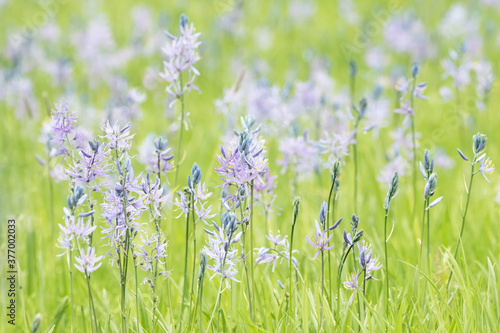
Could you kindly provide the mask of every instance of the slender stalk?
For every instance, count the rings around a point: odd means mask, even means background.
[[[135,273],[135,291],[136,311],[136,326],[137,332],[141,332],[140,328],[139,319],[140,321],[139,312],[138,293],[138,281],[137,264],[137,260],[135,255],[134,253],[133,257]],[[154,322],[154,311],[153,313],[153,324]],[[153,294],[153,298],[157,296]],[[153,333],[154,331],[154,325],[153,327]]]
[[[321,261],[322,271],[321,276],[321,289],[320,308],[320,315],[319,328],[318,332],[321,332],[322,325],[323,319],[323,308],[324,288],[324,252],[322,249],[321,254]]]
[[[186,224],[185,245],[185,251],[184,270],[183,291],[182,295],[181,304],[181,308],[180,329],[182,326],[183,315],[184,309],[184,301],[186,296],[187,288],[187,276],[188,258],[189,246],[188,242],[189,238],[189,217],[191,204],[190,200],[191,200],[189,195],[188,201],[189,199],[188,208],[188,212],[186,215]]]
[[[430,198],[428,198],[426,202],[427,218],[427,262],[428,274],[430,274],[430,231],[430,211],[429,206],[430,202]]]
[[[72,321],[71,328],[71,332],[75,331],[74,330],[75,325],[74,322],[74,299],[73,286],[73,282],[72,265],[73,267],[72,260],[72,254],[70,250],[69,255],[69,267],[70,279],[71,299],[71,323]]]
[[[219,286],[218,296],[212,313],[207,327],[206,333],[208,333],[210,329],[212,321],[215,316],[215,312],[217,308],[218,309],[220,313],[220,303],[222,291],[222,286],[224,281],[224,277],[222,276],[221,275],[220,288]]]
[[[196,259],[197,255],[196,246],[196,224],[194,210],[194,202],[191,208],[191,209],[193,228],[193,261],[192,272],[191,289],[191,293],[189,309],[189,322],[191,322],[192,310],[191,312],[192,302],[192,296],[194,293],[194,280],[196,269]]]
[[[384,234],[385,254],[385,267],[387,274],[387,276],[385,280],[386,282],[386,317],[388,320],[389,312],[389,274],[388,255],[388,251],[387,247],[388,243],[387,236],[387,224],[389,209],[385,209],[384,230]]]
[[[462,221],[460,233],[457,242],[454,254],[454,259],[456,260],[463,233],[467,214],[470,200],[470,196],[472,185],[474,174],[474,168],[476,161],[476,157],[474,157],[474,159],[472,163],[471,164],[471,175],[468,188],[467,191],[467,198],[465,210],[462,215]],[[451,270],[447,283],[447,289],[449,288],[449,284],[450,284],[453,273],[453,270]]]
[[[254,250],[253,252],[254,246],[253,248],[254,236],[253,216],[254,206],[254,180],[252,180],[250,185],[251,189],[250,210],[250,258],[251,258],[250,262],[251,278],[251,282],[252,294],[254,294],[255,296],[254,277]]]
[[[292,320],[293,316],[293,307],[292,309],[293,300],[292,295],[293,297],[293,282],[292,277],[293,279],[292,272],[292,267],[293,263],[292,259],[293,245],[294,234],[295,224],[296,217],[294,215],[294,220],[292,223],[291,235],[290,239],[289,260],[289,296],[290,294],[289,300],[290,298],[289,305],[290,317]]]
[[[360,304],[359,293],[356,293],[357,302],[358,312],[359,319],[361,320],[361,309]],[[354,247],[352,248],[353,266],[354,264],[353,268],[355,269],[357,260],[356,261],[355,249]]]
[[[179,167],[181,160],[181,153],[183,134],[185,115],[185,108],[184,97],[183,93],[180,97],[181,107],[181,116],[180,125],[179,132],[180,130],[177,152],[177,160],[175,178],[175,185],[177,185],[178,177]],[[182,74],[180,74],[180,82],[181,88],[183,85]]]
[[[353,149],[354,169],[354,196],[353,200],[354,212],[357,212],[357,197],[358,173],[357,152],[357,130],[358,124],[356,124],[355,132],[354,137],[355,142],[353,145]]]
[[[247,232],[248,227],[243,224],[242,226],[243,232],[241,240],[242,244],[242,257],[244,265],[247,284],[248,296],[248,304],[251,321],[253,319],[252,295],[250,286],[248,270],[245,252],[245,236]],[[244,217],[243,210],[243,204],[240,200],[240,208],[241,220],[243,221]]]
[[[366,319],[366,306],[365,302],[366,296],[366,265],[363,269],[364,274],[363,279],[363,312]]]
[[[413,187],[414,205],[413,212],[415,212],[416,200],[417,194],[417,184],[416,186],[417,178],[417,166],[416,143],[415,122],[414,99],[414,93],[413,95],[415,88],[416,84],[414,81],[410,99],[410,106],[413,111],[413,116],[412,114],[411,119],[412,143],[413,157],[412,161],[413,175],[412,173]],[[414,219],[415,217],[415,213],[414,214]]]
[[[90,278],[91,277],[87,276],[87,281],[89,297],[89,312],[91,312],[91,316],[93,317],[93,322],[94,326],[91,327],[93,332],[95,326],[95,332],[97,332],[99,331],[98,327],[96,314],[94,304],[93,298],[90,285]]]
[[[327,205],[326,227],[327,231],[329,227],[330,226],[329,221],[330,203],[332,200],[332,196],[334,192],[334,188],[337,175],[334,173],[332,180],[332,184],[329,193]],[[333,285],[332,275],[331,264],[331,254],[329,253],[327,254],[328,258],[328,265],[329,273],[328,271],[329,279],[329,293],[332,305],[332,309],[333,307],[333,293],[332,295]],[[332,222],[333,224],[334,216],[334,203],[332,203],[332,207],[331,216]],[[333,195],[333,200],[334,202],[335,198]]]
[[[345,261],[354,245],[353,243],[352,245],[350,245],[346,252],[344,252],[341,258],[338,269],[338,275],[337,294],[337,305],[338,317],[340,320],[340,293],[341,277]]]

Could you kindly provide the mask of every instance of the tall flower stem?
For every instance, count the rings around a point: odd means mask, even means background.
[[[69,252],[69,269],[70,279],[71,299],[71,323],[72,321],[71,328],[71,332],[75,331],[74,330],[75,325],[74,320],[74,301],[73,284],[73,280],[72,265],[73,267],[72,260],[72,254],[70,250]]]
[[[293,278],[292,273],[293,259],[292,261],[293,255],[293,243],[295,226],[297,219],[300,206],[300,197],[295,197],[293,204],[293,209],[292,224],[290,241],[289,258],[289,296],[290,294],[289,300],[289,304],[290,320],[292,320],[294,316],[293,307],[292,308],[293,302]],[[298,276],[298,271],[297,274]]]
[[[89,296],[89,312],[91,312],[91,316],[93,317],[93,322],[94,326],[93,327],[93,332],[95,326],[95,332],[97,332],[99,331],[98,327],[96,314],[94,304],[92,293],[90,285],[90,278],[88,275],[86,279],[87,281],[88,290]]]
[[[180,326],[178,327],[182,328],[183,315],[184,311],[184,301],[186,296],[187,288],[187,272],[188,262],[189,242],[188,244],[189,238],[189,219],[191,203],[190,201],[191,199],[189,195],[188,211],[186,215],[186,224],[185,245],[184,271],[183,290],[181,302],[181,309]]]
[[[474,173],[474,168],[476,161],[476,157],[474,157],[474,159],[471,164],[471,174],[469,182],[469,185],[467,189],[467,197],[465,209],[462,215],[462,221],[461,228],[459,236],[454,253],[454,259],[456,260],[463,233],[467,214],[470,200],[470,196],[472,185],[473,179],[475,172]],[[449,284],[450,284],[453,273],[453,270],[451,270],[447,283],[447,289],[449,288]]]
[[[361,322],[361,309],[360,304],[359,293],[356,293],[357,303],[358,311],[358,315]],[[353,267],[355,270],[357,259],[356,261],[355,249],[353,246],[352,251],[353,263]]]
[[[384,228],[385,259],[385,268],[387,273],[387,277],[385,278],[386,290],[385,292],[386,296],[386,317],[388,320],[389,312],[389,275],[388,254],[388,250],[387,246],[388,241],[387,236],[387,223],[389,211],[388,207],[385,211]]]
[[[327,204],[326,228],[328,230],[329,226],[330,216],[330,204],[332,201],[331,218],[333,222],[334,220],[335,198],[335,193],[334,189],[337,176],[337,172],[334,171],[332,179],[332,184],[330,188]],[[328,253],[328,263],[329,273],[328,271],[329,279],[329,291],[332,307],[333,309],[333,294],[332,292],[333,288],[333,284],[331,264],[331,255],[332,254]],[[332,198],[333,195],[333,200]]]
[[[181,153],[183,134],[185,115],[185,107],[184,96],[183,94],[179,97],[181,104],[181,115],[179,132],[179,139],[177,151],[177,160],[175,178],[175,185],[177,185],[179,168],[181,160]],[[180,86],[182,87],[183,85],[182,74],[180,74]]]
[[[323,319],[323,308],[324,288],[324,252],[322,249],[321,254],[321,264],[322,268],[321,277],[321,289],[320,308],[320,315],[319,328],[318,332],[321,332],[322,325]]]
[[[250,284],[249,278],[248,269],[245,252],[245,236],[247,232],[248,228],[248,226],[244,226],[244,222],[243,224],[243,232],[241,240],[242,242],[241,246],[242,248],[242,257],[244,265],[247,284],[248,298],[248,306],[251,320],[253,320],[252,294]],[[245,220],[244,219],[243,208],[243,202],[240,201],[240,207],[241,221]],[[252,248],[251,251],[252,253]]]
[[[139,320],[140,322],[139,311],[138,292],[138,285],[137,260],[137,259],[134,253],[133,258],[135,274],[135,291],[136,311],[136,328],[138,333],[140,332],[140,327]],[[154,323],[154,310],[153,312],[153,325]],[[157,296],[153,294],[153,298]],[[154,325],[153,327],[153,333],[154,331]]]
[[[194,211],[194,202],[191,208],[191,209],[193,228],[193,262],[192,271],[191,288],[191,292],[189,310],[189,322],[191,322],[192,310],[191,312],[192,304],[192,300],[194,293],[194,283],[196,268],[196,259],[197,255],[196,246],[196,223]]]
[[[339,321],[340,319],[340,293],[341,277],[345,261],[354,245],[353,243],[352,245],[350,245],[346,252],[344,252],[341,258],[338,269],[338,274],[337,293],[337,307]]]
[[[250,209],[250,259],[251,281],[252,292],[255,296],[254,277],[254,252],[253,254],[254,245],[253,247],[254,241],[254,228],[253,224],[254,198],[254,180],[252,180],[250,186],[251,190]]]
[[[363,313],[366,319],[366,306],[365,302],[366,296],[366,265],[363,269],[364,274],[363,277]]]
[[[220,305],[221,301],[222,287],[224,280],[224,276],[222,275],[221,277],[219,290],[215,305],[208,324],[207,327],[206,333],[208,333],[210,330],[212,321],[214,320],[216,310],[218,309],[218,312],[220,312]]]

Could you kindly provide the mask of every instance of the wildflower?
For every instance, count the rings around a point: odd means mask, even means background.
[[[492,162],[489,157],[487,158],[483,157],[481,160],[480,164],[479,171],[488,182],[490,182],[487,178],[485,174],[489,174],[493,173],[494,169],[494,166]]]
[[[78,263],[75,263],[75,267],[80,271],[85,274],[86,277],[89,277],[91,273],[98,269],[102,264],[101,260],[104,256],[95,256],[95,247],[88,247],[86,254],[82,248],[80,251],[80,257],[76,257],[75,259]]]
[[[343,283],[344,287],[349,290],[353,290],[353,292],[351,296],[349,301],[349,305],[353,304],[352,303],[357,290],[361,290],[359,285],[358,280],[359,273],[352,273],[351,278]]]
[[[69,103],[61,103],[59,104],[55,104],[55,109],[52,110],[52,125],[50,131],[50,144],[56,151],[56,156],[62,155],[65,156],[69,155],[69,149],[73,148],[80,149],[83,140],[83,136],[82,132],[77,131],[77,117],[75,113],[69,109]]]
[[[316,229],[315,237],[315,241],[314,242],[307,236],[306,235],[306,239],[312,247],[313,247],[318,250],[317,251],[313,258],[313,260],[322,252],[326,250],[330,250],[333,249],[334,245],[328,246],[329,241],[330,241],[333,236],[333,232],[327,239],[327,236],[326,231],[322,231],[319,224],[318,223],[316,219],[315,223]]]
[[[405,117],[403,121],[403,123],[406,123],[408,121],[409,117],[414,115],[414,112],[410,105],[410,102],[407,100],[406,99],[404,103],[401,102],[400,105],[401,107],[397,109],[394,110],[395,113],[397,113],[405,115]]]
[[[413,79],[411,78],[407,80],[406,81],[405,77],[402,77],[398,79],[398,80],[395,87],[396,90],[403,93],[403,94],[407,92],[410,84]]]
[[[381,269],[383,267],[378,262],[376,256],[372,256],[372,252],[371,245],[363,240],[357,243],[358,248],[360,255],[359,263],[361,267],[366,273],[365,280],[375,279],[371,274],[371,272],[376,271]]]
[[[104,127],[105,135],[102,137],[107,140],[107,146],[113,150],[117,150],[121,152],[130,149],[130,145],[129,141],[135,136],[130,134],[130,127],[131,127],[130,123],[120,129],[120,126],[116,122],[112,127],[108,121]]]
[[[179,25],[181,34],[177,37],[167,33],[167,36],[172,40],[162,49],[167,59],[164,63],[164,72],[160,73],[160,76],[169,83],[166,90],[173,99],[169,106],[170,107],[182,97],[186,93],[193,89],[200,91],[194,83],[196,77],[200,75],[199,71],[194,67],[195,63],[200,59],[197,49],[202,44],[198,40],[200,33],[195,33],[195,29],[193,23],[189,24],[189,21],[186,15],[182,14]],[[182,77],[182,72],[187,72],[187,76]]]
[[[80,159],[75,159],[73,163],[66,172],[69,177],[78,185],[84,186],[88,186],[91,182],[95,181],[91,189],[93,191],[98,191],[102,184],[95,182],[98,178],[101,178],[105,176],[104,163],[106,151],[103,146],[99,144],[99,141],[95,140],[93,141],[89,141],[89,151],[81,150],[79,152]]]
[[[427,87],[427,83],[419,83],[419,85],[418,83],[414,89],[413,94],[416,98],[424,99],[426,100],[429,98],[423,95],[424,91]]]

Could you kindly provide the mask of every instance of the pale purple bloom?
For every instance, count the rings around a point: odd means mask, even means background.
[[[282,236],[278,233],[275,237],[273,234],[270,228],[268,235],[266,235],[266,238],[272,242],[275,246],[284,245],[286,244],[286,241],[287,235],[283,238],[280,237]]]
[[[353,290],[353,294],[351,296],[349,301],[349,305],[351,305],[353,301],[355,295],[357,291],[358,290],[362,290],[359,285],[358,279],[359,275],[359,273],[352,273],[351,278],[343,283],[344,287],[349,290]]]
[[[166,251],[167,243],[160,240],[160,235],[155,234],[148,238],[141,235],[142,244],[139,244],[135,252],[138,258],[139,265],[143,268],[144,271],[152,271],[154,261],[157,260],[161,264],[165,263],[161,260],[167,256]]]
[[[400,102],[400,108],[394,110],[395,113],[406,115],[403,121],[403,123],[405,123],[409,120],[410,116],[414,116],[414,112],[410,105],[410,102],[407,100],[404,101],[406,102]]]
[[[161,212],[162,207],[168,199],[169,195],[165,193],[164,189],[161,186],[158,177],[156,183],[152,185],[147,183],[150,182],[147,180],[142,182],[142,191],[146,194],[144,204],[151,207],[151,211],[155,218],[160,218],[163,216]]]
[[[450,53],[450,57],[445,59],[441,61],[441,64],[444,69],[443,78],[451,77],[454,81],[454,85],[460,90],[463,90],[470,82],[470,72],[472,65],[470,61],[467,56],[460,56],[456,51],[452,50]]]
[[[493,173],[494,169],[495,169],[493,164],[489,156],[487,159],[485,155],[483,155],[482,158],[480,156],[481,161],[480,162],[480,166],[479,171],[488,182],[491,182],[487,179],[486,174],[490,174]]]
[[[371,245],[364,240],[357,243],[358,248],[360,255],[359,262],[362,269],[365,270],[366,268],[366,275],[365,280],[375,279],[371,274],[371,272],[376,271],[381,269],[383,267],[378,262],[376,256],[372,256],[372,252]]]
[[[411,78],[410,77],[407,81],[404,76],[398,79],[398,80],[396,83],[395,89],[398,91],[403,93],[403,95],[407,92],[410,84],[413,79]]]
[[[51,139],[50,144],[56,151],[56,156],[61,155],[69,155],[68,149],[73,148],[81,148],[82,134],[77,131],[77,117],[75,113],[69,110],[69,103],[60,103],[59,105],[55,104],[55,109],[52,110],[52,127],[50,131],[50,137]],[[64,146],[66,142],[68,146]]]
[[[413,94],[416,98],[424,99],[428,99],[429,98],[423,95],[424,91],[427,87],[427,83],[420,83],[416,85],[414,89]]]
[[[314,243],[308,236],[306,236],[306,240],[308,241],[310,245],[314,247],[317,251],[315,255],[312,260],[316,259],[316,258],[320,253],[321,252],[333,249],[334,245],[328,246],[329,241],[330,241],[333,236],[333,232],[328,238],[326,231],[322,231],[320,226],[317,220],[315,222],[316,230],[315,235],[315,239]]]
[[[230,142],[237,147],[228,152],[221,145],[221,154],[216,156],[220,166],[214,170],[219,174],[219,177],[225,182],[222,186],[223,192],[227,194],[224,198],[224,203],[230,204],[234,203],[239,204],[244,197],[249,193],[249,186],[253,181],[257,181],[263,177],[268,169],[268,161],[264,155],[264,141],[254,137],[257,133],[250,133],[246,130],[240,134],[239,138],[235,137],[235,141]],[[234,192],[230,191],[234,188]]]
[[[80,158],[73,161],[73,163],[66,172],[68,176],[80,186],[90,186],[90,182],[95,182],[92,187],[92,191],[98,191],[103,184],[97,183],[97,179],[105,176],[104,163],[106,151],[104,147],[96,140],[94,142],[90,142],[90,149],[86,151],[82,149],[79,153]]]
[[[80,257],[76,257],[75,259],[78,263],[75,263],[75,267],[80,271],[85,274],[86,277],[89,277],[91,273],[98,269],[103,263],[99,261],[104,257],[102,256],[95,256],[95,247],[88,247],[86,254],[82,248],[80,251]]]
[[[107,140],[107,145],[110,149],[114,150],[118,150],[119,152],[130,149],[130,140],[133,138],[134,134],[130,134],[130,123],[125,126],[121,129],[118,123],[115,123],[112,127],[108,121],[104,127],[105,135],[102,137]]]
[[[237,253],[239,252],[233,246],[240,240],[242,233],[234,234],[238,227],[238,223],[234,214],[223,213],[222,217],[223,223],[222,227],[218,226],[214,221],[213,225],[216,229],[214,231],[203,229],[209,234],[208,245],[203,249],[209,259],[214,261],[214,265],[207,265],[207,268],[215,273],[212,278],[218,275],[222,277],[226,284],[227,289],[229,286],[229,279],[239,282],[235,277],[238,272],[236,268]]]
[[[285,173],[288,168],[292,169],[296,178],[297,177],[306,178],[318,167],[318,150],[308,139],[307,131],[304,135],[296,137],[287,137],[281,140],[279,150],[283,157],[276,163],[282,167],[281,173]]]
[[[330,168],[333,163],[338,160],[344,161],[344,157],[349,154],[349,146],[355,143],[354,136],[355,132],[346,130],[342,131],[336,131],[330,134],[329,132],[325,131],[324,138],[320,140],[319,144],[322,154],[327,154],[328,158],[327,167]]]
[[[273,207],[276,196],[273,191],[276,187],[275,181],[278,175],[271,176],[270,170],[268,168],[264,176],[254,181],[254,197],[256,204],[261,206],[266,214],[270,214],[273,213]]]
[[[278,232],[278,235],[274,236],[270,228],[269,233],[266,237],[269,240],[274,244],[273,248],[269,248],[263,247],[259,249],[254,249],[258,251],[257,257],[255,261],[258,264],[268,263],[273,262],[272,271],[274,272],[278,259],[280,259],[280,265],[284,259],[289,263],[290,257],[289,244],[287,240],[287,236],[281,238],[281,236]],[[291,258],[295,265],[297,265],[294,257]],[[291,254],[298,252],[297,250],[293,250]]]
[[[173,98],[170,107],[186,93],[193,89],[200,90],[194,83],[195,78],[200,75],[199,71],[193,66],[200,58],[197,49],[202,44],[198,40],[200,33],[195,33],[195,29],[193,23],[189,24],[187,17],[181,14],[180,27],[181,35],[177,37],[167,33],[168,37],[172,40],[162,49],[167,59],[164,63],[164,71],[159,75],[169,83],[166,90]],[[181,78],[183,71],[188,74]]]

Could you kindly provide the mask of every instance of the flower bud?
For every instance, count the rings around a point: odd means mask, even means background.
[[[473,135],[473,147],[475,155],[477,155],[483,150],[484,150],[486,143],[487,140],[486,135],[480,133],[476,133],[478,134]]]
[[[191,173],[192,178],[193,186],[194,187],[200,183],[202,174],[200,167],[195,162],[192,168]]]
[[[357,65],[355,61],[351,59],[349,62],[350,76],[352,78],[354,78],[356,76],[357,70]]]
[[[189,24],[189,20],[187,16],[183,13],[182,15],[181,13],[179,24],[181,28],[185,27]]]
[[[294,199],[293,204],[293,213],[292,226],[294,226],[299,212],[300,206],[300,197],[296,196]]]
[[[412,77],[415,78],[418,76],[419,72],[419,67],[417,63],[415,61],[412,65]]]
[[[200,253],[200,262],[199,269],[198,280],[201,280],[204,276],[206,270],[207,264],[207,256],[203,250],[201,250]]]
[[[424,192],[424,196],[426,200],[427,199],[434,194],[435,189],[437,185],[437,174],[434,173],[430,175],[425,186]]]
[[[40,326],[42,319],[42,315],[39,313],[37,313],[34,318],[32,322],[31,329],[31,333],[33,333],[37,332]]]
[[[323,226],[326,222],[328,212],[328,208],[326,202],[323,202],[321,206],[321,208],[319,216],[321,224],[323,224]]]

